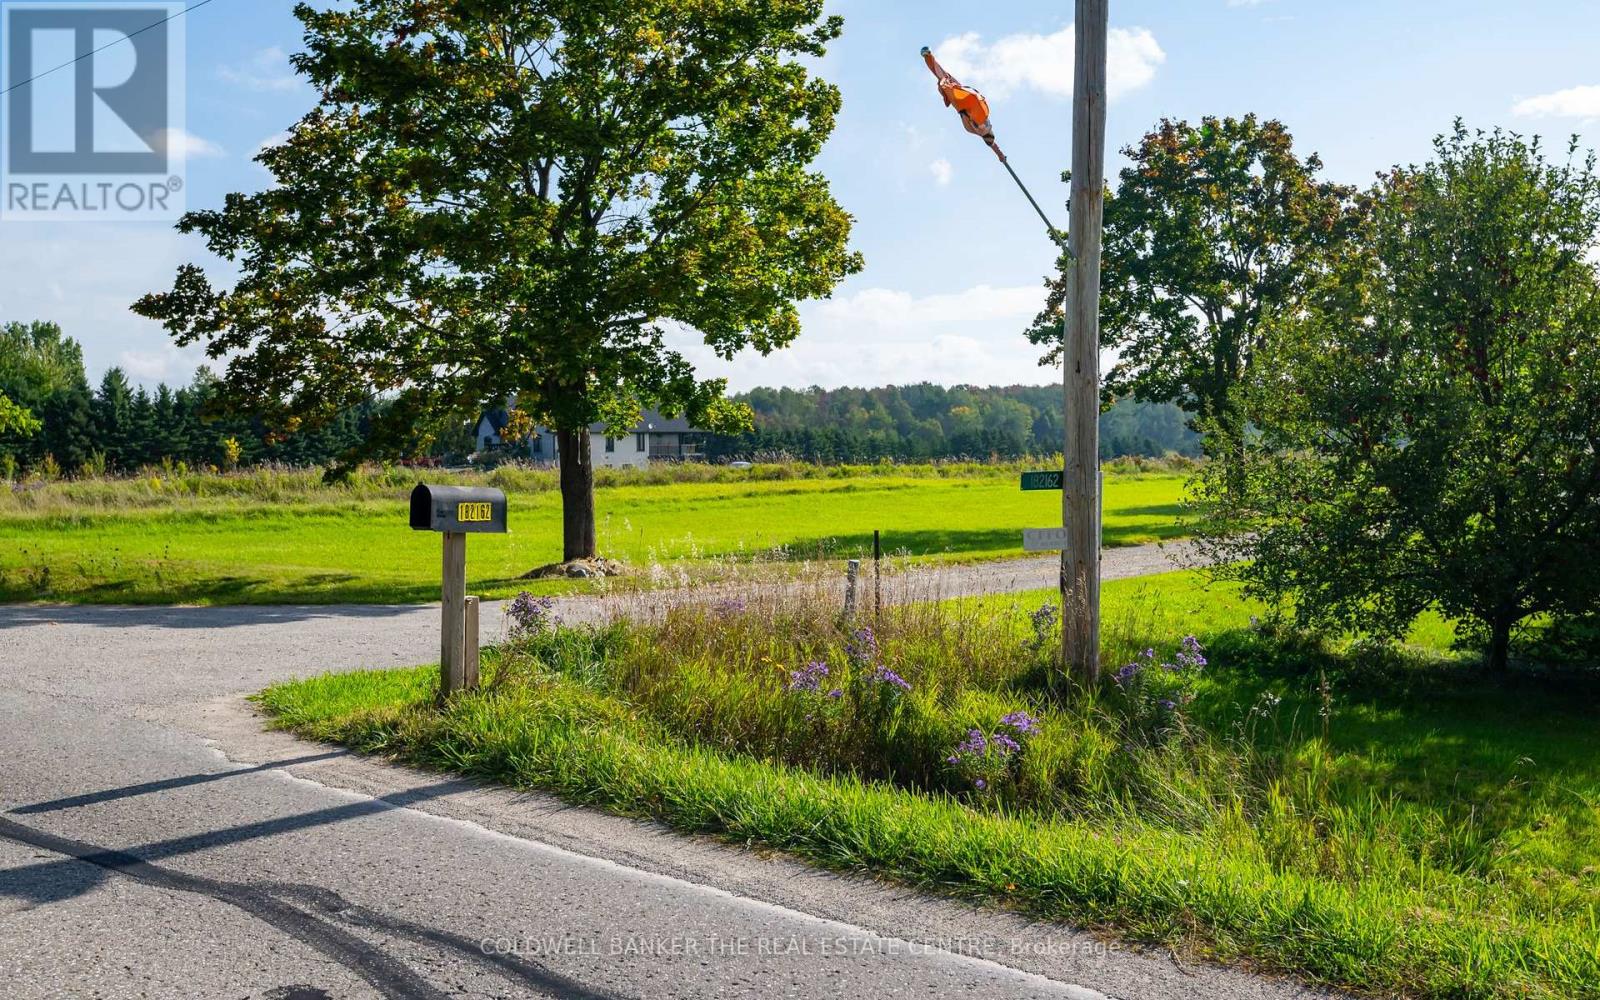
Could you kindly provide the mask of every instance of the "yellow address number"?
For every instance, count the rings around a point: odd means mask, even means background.
[[[484,523],[493,521],[493,504],[486,502],[465,502],[458,504],[457,521],[463,523]]]

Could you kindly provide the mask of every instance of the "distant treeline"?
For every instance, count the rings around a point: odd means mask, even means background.
[[[1060,452],[1063,445],[1063,392],[1058,386],[951,387],[922,383],[869,389],[757,389],[733,397],[755,410],[757,427],[753,433],[713,439],[706,448],[712,459],[780,454],[815,462],[867,462],[889,459],[904,461],[957,458],[1007,458]],[[1120,401],[1101,417],[1101,457],[1184,455],[1194,457],[1201,454],[1201,437],[1187,427],[1185,414],[1174,405],[1145,403],[1129,399]]]
[[[247,466],[271,462],[297,466],[324,465],[366,437],[371,412],[360,407],[317,429],[289,434],[271,434],[261,422],[247,417],[217,417],[209,413],[216,392],[214,377],[202,368],[188,387],[173,389],[161,384],[154,392],[132,386],[120,368],[109,369],[94,389],[88,382],[80,345],[51,323],[0,324],[0,393],[27,410],[43,425],[35,433],[0,433],[0,476],[27,470],[52,476],[134,471],[148,465],[182,463],[193,468]]]
[[[187,387],[136,388],[119,368],[108,369],[96,387],[88,382],[80,345],[51,323],[0,324],[0,396],[28,412],[38,429],[0,426],[0,479],[34,472],[47,477],[133,472],[147,466],[181,463],[193,469],[242,467],[270,463],[297,466],[328,465],[365,442],[380,402],[351,409],[329,424],[288,434],[272,433],[260,419],[218,413],[216,378],[202,368]],[[1063,398],[1059,387],[943,387],[927,383],[871,389],[759,389],[734,397],[756,411],[755,432],[710,438],[705,449],[710,460],[784,457],[819,463],[1015,458],[1061,451]],[[1101,457],[1200,455],[1200,441],[1176,406],[1122,401],[1102,417]],[[471,426],[440,428],[432,455],[449,462],[463,462],[472,448]]]

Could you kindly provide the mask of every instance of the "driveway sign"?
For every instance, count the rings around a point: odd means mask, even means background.
[[[1059,471],[1036,471],[1021,473],[1021,490],[1026,491],[1042,491],[1053,490],[1058,491],[1063,489],[1063,473]]]
[[[1066,547],[1068,535],[1066,527],[1057,527],[1053,528],[1024,529],[1024,551],[1037,552],[1059,551]]]

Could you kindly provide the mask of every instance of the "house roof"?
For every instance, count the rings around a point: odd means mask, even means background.
[[[641,418],[635,427],[620,433],[699,433],[701,429],[693,427],[684,416],[664,417],[659,410],[647,408],[642,411]],[[509,413],[504,407],[482,412],[480,421],[487,420],[497,435],[502,431],[509,421]],[[604,434],[608,428],[604,422],[596,422],[590,425],[591,434]],[[551,433],[547,428],[538,427],[536,433]]]
[[[669,418],[662,415],[659,410],[647,408],[643,410],[638,424],[627,433],[663,432],[668,433],[682,433],[695,432],[699,429],[692,426],[686,418],[681,415]],[[608,429],[604,423],[598,422],[590,425],[591,433],[603,433]]]

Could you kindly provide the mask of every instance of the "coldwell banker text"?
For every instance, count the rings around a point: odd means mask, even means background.
[[[5,128],[0,129],[0,220],[172,221],[184,211],[184,41],[181,3],[10,2],[0,6],[0,80],[3,84]]]

